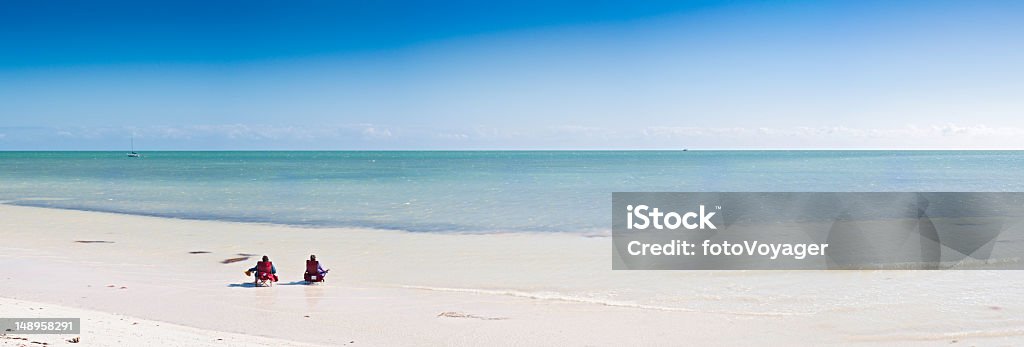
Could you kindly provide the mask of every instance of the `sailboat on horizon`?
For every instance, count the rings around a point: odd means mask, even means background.
[[[126,155],[131,158],[141,158],[141,155],[135,151],[134,150],[134,136],[132,136],[131,139],[131,152],[130,152]]]

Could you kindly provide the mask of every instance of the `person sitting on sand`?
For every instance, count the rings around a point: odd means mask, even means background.
[[[307,262],[307,267],[304,276],[305,280],[309,282],[319,281],[323,281],[323,280],[329,269],[325,270],[322,266],[316,259],[316,255],[311,255],[309,260]],[[314,279],[314,275],[319,276]]]
[[[248,275],[255,273],[256,280],[258,280],[260,275],[258,269],[264,267],[263,263],[269,263],[270,267],[270,276],[274,282],[277,282],[276,268],[270,261],[268,256],[264,255],[261,261],[257,262],[256,266],[247,270],[246,273]]]

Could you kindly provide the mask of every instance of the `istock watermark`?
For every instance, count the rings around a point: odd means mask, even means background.
[[[613,270],[786,269],[1024,269],[1024,193],[1010,192],[997,193],[894,192],[848,193],[833,192],[794,193],[623,192],[612,194]]]

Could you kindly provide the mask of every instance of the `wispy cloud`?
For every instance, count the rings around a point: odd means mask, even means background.
[[[105,138],[133,136],[138,139],[173,140],[186,141],[205,138],[216,138],[226,140],[250,141],[255,140],[319,140],[348,137],[383,138],[392,136],[391,130],[372,124],[361,124],[326,126],[292,126],[233,124],[206,124],[204,125],[175,126],[119,127],[76,127],[30,128],[14,129],[13,131],[25,131],[49,133],[63,138],[88,140]]]
[[[645,136],[675,138],[679,137],[702,136],[715,136],[738,137],[753,136],[813,138],[824,137],[891,138],[952,137],[1002,136],[1019,136],[1024,135],[1024,128],[1010,127],[991,127],[984,125],[961,126],[954,124],[922,126],[911,125],[900,128],[854,128],[841,126],[831,127],[810,127],[770,128],[762,127],[752,128],[732,127],[728,128],[676,127],[649,127],[642,130]]]
[[[376,140],[377,139],[384,139],[391,138],[393,135],[389,129],[385,128],[380,128],[369,125],[361,131],[364,139]]]
[[[464,129],[435,129],[419,127],[400,127],[375,124],[347,124],[323,126],[228,124],[181,126],[116,127],[0,128],[0,149],[120,149],[129,137],[134,137],[137,146],[154,149],[413,149],[435,148],[456,149],[500,148],[576,148],[585,149],[706,148],[942,148],[950,149],[1024,148],[1024,128],[949,124],[919,126],[911,125],[895,128],[863,128],[840,126],[818,127],[706,127],[656,126],[618,129],[578,125],[571,125],[533,129],[508,129],[492,127],[471,127]]]

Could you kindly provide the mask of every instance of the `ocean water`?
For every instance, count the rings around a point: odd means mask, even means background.
[[[0,152],[0,200],[10,204],[183,218],[272,223],[316,227],[363,227],[424,232],[600,232],[610,229],[611,192],[625,191],[1024,191],[1024,151],[376,151],[270,151],[266,152],[146,152],[143,159],[127,158],[124,152]]]

